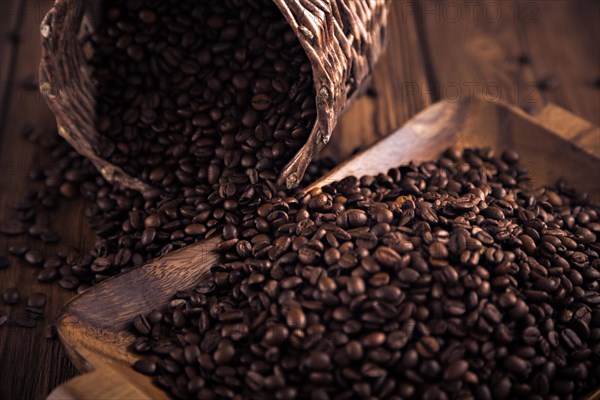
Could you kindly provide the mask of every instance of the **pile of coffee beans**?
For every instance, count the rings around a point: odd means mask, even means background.
[[[96,151],[103,157],[133,175],[169,194],[193,193],[202,202],[224,209],[220,220],[234,213],[254,210],[257,203],[271,199],[276,193],[275,181],[280,170],[306,141],[317,117],[311,67],[307,56],[291,28],[272,0],[179,0],[175,1],[145,0],[105,1],[106,19],[88,39],[94,51],[89,61],[98,85],[97,109],[99,133],[109,140]],[[207,210],[195,209],[192,217]]]
[[[181,195],[163,193],[157,198],[148,199],[138,192],[109,185],[97,171],[91,162],[77,153],[53,130],[26,128],[22,135],[34,144],[48,158],[29,170],[30,190],[22,201],[14,205],[13,214],[0,222],[0,234],[17,238],[25,235],[28,240],[22,244],[12,244],[7,248],[9,255],[23,259],[25,264],[39,269],[38,281],[44,283],[57,282],[65,289],[81,291],[112,276],[159,256],[204,238],[217,230],[217,220],[214,215],[222,215],[223,209],[198,200],[197,194],[193,191],[186,191]],[[85,212],[89,225],[96,237],[96,242],[90,251],[65,245],[53,216],[61,202],[76,201],[85,201]],[[333,168],[335,164],[331,158],[322,157],[310,164],[301,186],[307,185]],[[30,244],[37,241],[57,247],[57,252],[44,254],[38,250],[31,249]],[[0,271],[9,267],[9,259],[3,254],[0,258]],[[239,221],[230,217],[225,221],[234,222]]]
[[[156,383],[177,398],[286,399],[493,399],[571,399],[600,384],[600,208],[562,182],[551,188],[535,187],[513,150],[497,156],[490,150],[449,150],[435,161],[403,165],[376,176],[350,177],[311,192],[277,199],[259,206],[257,214],[224,227],[220,249],[225,263],[214,266],[205,281],[193,289],[178,292],[166,307],[135,318],[132,329],[139,335],[132,348],[144,357],[133,366],[138,371],[155,377]]]

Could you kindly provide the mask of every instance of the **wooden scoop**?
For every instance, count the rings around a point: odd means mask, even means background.
[[[551,184],[564,175],[570,184],[589,193],[596,201],[600,200],[600,181],[593,176],[600,170],[600,129],[593,125],[554,105],[547,105],[537,116],[531,116],[512,106],[475,99],[466,99],[460,102],[440,102],[424,110],[393,134],[346,162],[312,185],[307,190],[352,175],[378,174],[410,160],[421,161],[438,157],[448,146],[467,147],[490,147],[498,151],[513,147],[519,152],[523,164],[528,167],[537,184]],[[136,372],[130,367],[139,356],[128,350],[135,338],[131,331],[131,321],[139,314],[145,314],[166,304],[177,291],[195,287],[209,272],[209,268],[220,259],[214,249],[219,239],[215,238],[186,247],[101,283],[79,295],[66,304],[57,322],[58,332],[70,358],[78,369],[88,373],[63,384],[50,394],[49,399],[167,399],[168,395],[152,384],[150,378]],[[600,388],[586,398],[600,398]]]

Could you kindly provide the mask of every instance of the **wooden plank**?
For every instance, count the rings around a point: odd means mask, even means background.
[[[20,30],[23,2],[0,0],[0,61],[0,99],[0,133],[5,120],[4,115],[6,114],[8,106],[8,96],[12,81],[11,75],[14,73],[15,66],[13,62],[19,45]]]
[[[429,92],[414,16],[403,13],[404,1],[392,1],[388,18],[388,47],[374,71],[371,93],[376,95],[364,95],[340,120],[325,153],[340,161],[345,159],[358,147],[365,147],[397,130],[401,125],[432,102]]]
[[[414,7],[418,26],[420,23],[427,46],[426,51],[437,80],[437,90],[440,97],[457,100],[471,94],[479,95],[491,100],[498,99],[510,102],[528,109],[539,110],[545,103],[552,101],[598,125],[599,102],[598,89],[593,87],[593,82],[599,76],[597,44],[600,39],[600,30],[596,22],[599,15],[598,4],[589,1],[573,2],[557,0],[540,2],[509,2],[487,1],[480,2],[430,1],[420,2]],[[539,91],[535,83],[552,76],[560,86],[548,91]],[[528,63],[519,62],[521,55],[525,55],[532,60]]]
[[[600,88],[596,82],[600,77],[600,54],[599,50],[600,36],[600,2],[592,1],[566,2],[568,1],[556,1],[537,2],[532,11],[536,11],[537,23],[521,23],[521,36],[531,55],[534,74],[538,80],[550,79],[550,87],[541,93],[544,100],[552,102],[588,120],[596,125],[600,125]]]
[[[427,44],[426,51],[436,78],[436,93],[442,98],[457,101],[467,96],[476,95],[492,100],[503,100],[524,107],[541,108],[543,102],[533,82],[530,65],[519,64],[519,56],[526,51],[518,36],[519,18],[528,19],[529,15],[521,15],[515,16],[513,8],[517,2],[484,1],[479,3],[471,2],[462,3],[451,1],[427,1],[416,4],[414,11],[424,39]]]
[[[52,388],[73,376],[75,372],[58,340],[50,341],[44,337],[45,325],[53,319],[60,308],[73,294],[62,289],[57,284],[43,285],[37,282],[37,270],[10,256],[11,266],[7,271],[3,271],[0,280],[0,292],[9,287],[18,287],[21,297],[20,303],[10,308],[4,304],[0,305],[2,311],[11,313],[9,322],[0,329],[0,399],[44,399]],[[14,75],[11,79],[11,89],[4,126],[0,141],[0,213],[3,218],[10,214],[12,205],[22,199],[30,184],[27,176],[30,166],[39,164],[44,155],[32,145],[23,140],[20,134],[25,126],[34,126],[55,131],[54,118],[47,108],[38,90],[30,84],[37,77],[40,54],[40,41],[39,26],[45,13],[52,5],[52,0],[22,0],[17,2],[22,8],[21,42],[16,53]],[[56,213],[51,214],[51,226],[59,228],[65,243],[89,246],[91,238],[83,217],[83,202],[69,202],[60,207]],[[44,320],[32,329],[18,327],[15,323],[15,311],[23,309],[27,296],[35,292],[44,292],[48,297]],[[6,248],[11,244],[26,242],[50,256],[55,247],[21,238],[0,237],[0,254],[7,254]]]

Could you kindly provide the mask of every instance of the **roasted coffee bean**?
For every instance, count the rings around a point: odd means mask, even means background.
[[[303,311],[299,308],[294,308],[287,313],[286,319],[288,326],[292,328],[299,328],[301,329],[305,327],[306,323],[306,317]]]
[[[364,293],[366,289],[366,287],[365,283],[363,279],[359,277],[351,277],[347,285],[347,289],[349,294],[354,296],[359,295]]]
[[[50,267],[52,268],[44,268],[37,276],[37,280],[41,282],[46,283],[54,281],[58,278],[59,274],[58,269],[56,268]]]
[[[25,232],[25,227],[23,223],[17,220],[8,220],[0,222],[0,233],[10,236],[16,236],[21,234]]]
[[[235,349],[231,341],[227,340],[220,343],[218,347],[213,356],[216,365],[225,365],[229,363],[235,356]]]
[[[27,306],[30,307],[39,308],[41,309],[45,307],[47,300],[47,296],[43,293],[38,293],[40,292],[32,294],[28,297],[27,302]]]
[[[393,249],[388,247],[381,247],[376,250],[375,255],[376,260],[380,263],[387,267],[393,267],[397,264],[401,262],[401,258],[399,254]]]
[[[79,281],[76,277],[70,276],[66,276],[59,280],[59,285],[65,289],[69,290],[73,290],[77,288],[79,285]]]
[[[529,362],[517,356],[513,355],[508,355],[504,361],[504,365],[507,369],[515,374],[520,377],[524,377],[528,376],[531,370],[531,366]]]
[[[582,343],[581,338],[571,329],[567,328],[562,331],[561,337],[564,343],[567,347],[569,349],[572,351],[577,349],[581,347]]]
[[[43,254],[38,250],[30,250],[25,253],[24,258],[26,262],[33,266],[39,266],[43,264],[44,260]]]
[[[3,291],[3,299],[6,304],[10,305],[14,305],[18,303],[20,296],[17,288],[11,287],[12,288],[8,288]]]
[[[363,348],[360,342],[355,340],[351,341],[346,344],[344,349],[347,356],[350,360],[357,361],[361,359],[362,359],[364,352]]]
[[[155,374],[157,370],[157,366],[156,362],[144,359],[140,359],[134,363],[133,368],[137,371],[143,374],[148,375],[153,375]]]
[[[289,336],[289,331],[287,327],[282,325],[276,325],[268,329],[268,330],[265,334],[264,340],[267,345],[272,346],[276,346],[280,345],[286,341]]]
[[[446,247],[443,243],[438,242],[434,242],[429,248],[429,251],[430,257],[437,259],[443,259],[448,257],[448,251]]]
[[[0,256],[0,270],[5,270],[9,268],[10,264],[9,259],[1,255]]]
[[[363,346],[368,347],[374,347],[382,345],[386,341],[386,337],[384,333],[380,332],[373,332],[362,338],[361,342],[362,342]]]
[[[29,246],[25,245],[13,245],[9,246],[8,251],[13,255],[19,257],[23,256],[28,250],[29,252]]]
[[[465,375],[468,370],[469,366],[468,362],[464,360],[457,360],[447,365],[445,369],[443,375],[443,380],[453,381],[461,378]]]

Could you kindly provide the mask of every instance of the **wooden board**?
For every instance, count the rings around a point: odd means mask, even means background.
[[[391,0],[393,9],[390,15],[390,36],[388,49],[377,67],[373,81],[375,96],[363,97],[342,119],[326,151],[342,160],[356,147],[368,145],[394,131],[411,117],[444,94],[452,97],[451,83],[498,81],[486,72],[493,65],[502,70],[520,69],[514,58],[525,49],[531,54],[532,63],[524,74],[502,74],[509,84],[532,85],[536,79],[549,75],[558,77],[560,87],[544,93],[542,100],[555,102],[598,125],[600,90],[590,84],[600,76],[597,44],[600,40],[599,8],[595,1],[523,1],[518,4],[533,4],[539,7],[537,22],[513,24],[510,17],[488,23],[482,19],[476,25],[469,19],[468,8],[471,2],[433,1],[426,3],[425,16],[414,11],[420,2],[405,0]],[[6,216],[10,207],[23,196],[28,187],[27,170],[38,162],[40,154],[28,143],[18,138],[24,125],[31,125],[53,130],[54,123],[43,101],[31,91],[22,91],[18,86],[23,80],[36,76],[39,59],[39,25],[44,14],[50,7],[52,0],[0,0],[0,87],[17,86],[16,92],[7,99],[7,112],[0,115],[0,176],[0,218]],[[0,331],[0,399],[42,399],[58,384],[72,377],[74,370],[58,341],[49,341],[43,337],[43,324],[32,330],[16,327],[12,319]],[[37,272],[11,257],[12,268],[0,274],[0,291],[12,286],[18,286],[23,297],[39,290],[49,295],[50,301],[46,308],[47,321],[51,320],[57,311],[72,294],[53,285],[39,285],[35,278]],[[73,244],[85,250],[94,240],[83,214],[83,201],[73,201],[64,205],[53,215],[53,226],[62,226],[60,230],[68,244]],[[475,56],[464,44],[475,39],[482,31],[486,40],[501,44],[501,56],[490,61]],[[16,240],[0,235],[0,254],[6,254],[6,248]],[[447,5],[461,6],[462,18],[454,21]],[[480,12],[487,4],[505,3],[509,8],[517,2],[486,1],[477,6]],[[8,38],[10,32],[17,32],[22,37],[17,47]],[[12,308],[0,303],[2,312],[13,312]],[[443,91],[436,88],[445,83],[449,90]],[[517,101],[511,96],[503,96],[504,101]]]
[[[0,400],[43,399],[53,387],[74,375],[75,371],[58,340],[50,341],[44,337],[45,326],[53,320],[60,308],[73,295],[55,284],[43,285],[36,280],[38,270],[20,263],[15,257],[9,257],[13,267],[0,273],[0,292],[9,287],[18,287],[22,299],[17,306],[9,307],[0,301],[0,310],[10,314],[9,322],[0,329]],[[51,0],[21,0],[17,1],[0,1],[0,7],[17,7],[19,21],[12,25],[11,31],[20,30],[21,41],[9,51],[0,55],[2,67],[12,65],[10,76],[2,84],[8,91],[8,100],[5,105],[5,114],[1,115],[0,154],[0,216],[3,220],[14,203],[21,201],[29,184],[28,170],[40,162],[40,151],[22,139],[20,134],[25,126],[36,126],[50,130],[54,125],[54,118],[45,105],[42,97],[30,83],[37,78],[39,59],[39,26],[46,10],[51,6]],[[52,213],[52,226],[60,230],[66,243],[85,245],[86,241],[93,239],[83,220],[83,203],[75,204],[65,204],[56,213]],[[18,327],[14,321],[16,312],[24,307],[27,296],[35,292],[44,292],[48,297],[44,319],[33,329]],[[25,238],[15,238],[0,236],[0,254],[6,255],[9,244],[25,242]],[[31,247],[49,254],[55,246],[43,245],[40,240],[30,243]],[[0,18],[9,17],[13,12],[3,14]],[[77,214],[76,220],[68,217]],[[0,40],[7,40],[5,35]]]
[[[428,0],[411,7],[404,5],[405,13],[413,14],[424,41],[423,47],[426,53],[426,65],[431,71],[434,98],[460,99],[472,93],[493,100],[502,100],[536,111],[551,101],[595,124],[600,125],[600,88],[593,83],[600,78],[600,53],[597,46],[600,41],[600,2],[590,1],[573,2],[561,0],[539,1],[497,1],[465,2]],[[518,62],[521,55],[526,55],[531,62],[525,64]],[[547,88],[541,91],[535,83],[547,81]]]
[[[337,160],[345,160],[356,148],[365,148],[381,138],[395,131],[410,118],[433,102],[427,90],[419,90],[427,87],[424,58],[417,33],[415,21],[411,18],[404,18],[400,2],[396,2],[390,11],[388,27],[389,32],[388,47],[375,69],[370,94],[364,96],[341,118],[329,144],[323,152]]]
[[[429,107],[412,119],[398,131],[344,163],[311,186],[316,187],[349,175],[377,174],[411,160],[424,160],[439,156],[448,146],[469,147],[489,147],[499,150],[513,147],[520,153],[522,161],[531,168],[534,182],[538,184],[553,183],[568,170],[570,182],[578,188],[589,192],[596,200],[600,200],[600,180],[590,180],[590,171],[600,170],[600,129],[553,105],[535,118],[512,106],[475,99],[465,99],[457,103],[441,102]],[[68,303],[57,323],[59,335],[74,363],[83,371],[94,371],[64,384],[49,395],[51,400],[65,399],[130,398],[151,399],[168,397],[157,388],[151,385],[151,379],[128,368],[138,357],[128,349],[136,338],[131,330],[133,317],[165,306],[177,291],[193,288],[219,258],[214,249],[218,240],[214,239],[192,245],[97,285]],[[566,122],[549,128],[547,122],[556,113]],[[573,143],[569,138],[584,138]]]

